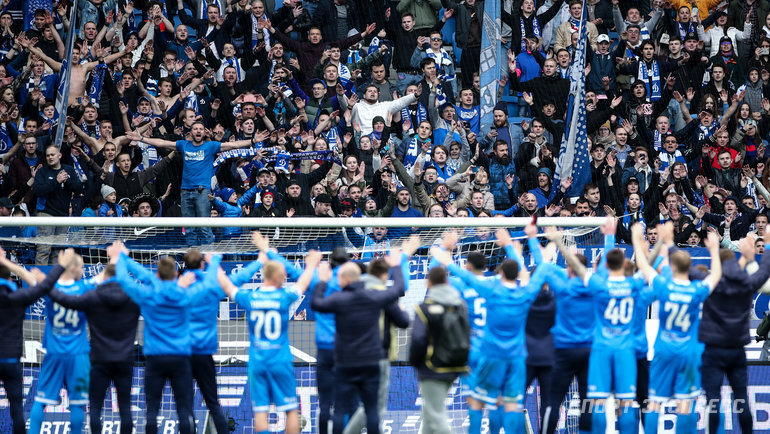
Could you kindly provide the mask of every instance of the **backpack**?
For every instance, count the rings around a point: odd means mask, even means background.
[[[428,330],[428,346],[425,357],[425,364],[427,368],[437,373],[461,373],[466,371],[470,346],[470,327],[466,304],[456,305],[444,305],[429,301],[427,301],[416,308],[418,315],[425,324]]]

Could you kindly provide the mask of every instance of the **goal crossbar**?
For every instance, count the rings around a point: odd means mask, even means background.
[[[523,227],[532,222],[530,217],[477,218],[468,217],[464,218],[397,218],[389,217],[367,218],[317,218],[313,217],[271,218],[258,218],[242,217],[238,218],[156,217],[133,218],[95,217],[5,217],[0,222],[2,227],[22,226],[51,227],[55,226],[88,227],[112,227],[145,228],[153,227],[194,228],[204,227],[217,228],[233,227],[252,228],[284,228],[288,227],[325,228],[387,227],[398,228],[421,227],[444,228],[472,227],[503,228]],[[605,217],[542,217],[537,220],[537,226],[576,227],[599,227],[607,221]]]

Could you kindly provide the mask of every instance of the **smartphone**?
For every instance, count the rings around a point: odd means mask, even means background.
[[[770,54],[770,49],[766,48],[762,48],[764,49],[761,49],[761,55],[766,55]]]
[[[479,169],[479,167],[477,166],[473,166],[472,169],[472,173],[478,173]]]

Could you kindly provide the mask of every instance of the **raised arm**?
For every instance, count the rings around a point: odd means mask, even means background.
[[[719,238],[717,234],[713,232],[709,232],[707,237],[704,241],[705,246],[708,248],[711,258],[710,273],[704,280],[709,286],[711,291],[713,291],[721,278],[722,274],[722,269],[719,251]]]
[[[4,293],[0,294],[0,302],[18,306],[25,306],[31,304],[50,291],[65,269],[68,266],[75,260],[76,256],[73,249],[69,249],[59,253],[58,261],[58,265],[53,268],[42,282],[32,287],[18,291]]]
[[[226,142],[221,143],[221,151],[226,151],[255,145],[255,144],[263,141],[269,137],[269,131],[257,131],[252,139],[246,139],[238,141]]]
[[[561,252],[567,263],[572,269],[576,276],[585,281],[585,278],[588,274],[588,270],[569,249],[563,242],[563,233],[560,231],[551,231],[546,231],[546,236],[553,242],[554,242]]]
[[[15,263],[6,257],[5,251],[0,246],[0,265],[5,267],[12,273],[18,276],[19,278],[30,286],[35,286],[38,282],[34,275],[28,270],[22,266]]]
[[[139,133],[135,131],[128,131],[125,136],[131,140],[144,142],[145,143],[156,147],[157,148],[176,149],[176,142],[156,138],[148,137],[144,137]]]
[[[299,278],[294,286],[297,292],[301,294],[307,290],[314,278],[315,271],[319,264],[322,257],[321,251],[311,250],[307,255],[305,259],[305,270]]]
[[[632,242],[634,249],[637,266],[644,275],[647,281],[650,282],[654,279],[657,273],[650,264],[647,259],[647,252],[646,243],[644,239],[642,226],[640,223],[636,223],[631,227],[632,238]]]

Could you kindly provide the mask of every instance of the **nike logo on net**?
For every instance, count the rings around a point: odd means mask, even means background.
[[[151,230],[155,229],[155,227],[149,227],[142,229],[134,228],[134,235],[139,236]]]

